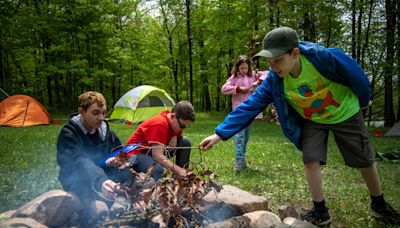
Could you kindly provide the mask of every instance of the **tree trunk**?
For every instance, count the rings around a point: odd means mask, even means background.
[[[397,11],[396,9],[397,15],[397,36],[396,41],[397,55],[396,60],[397,58],[397,100],[398,104],[397,107],[398,108],[397,112],[397,116],[396,121],[400,121],[400,1],[397,1]]]
[[[373,8],[374,10],[374,1],[376,0],[370,0],[370,4],[368,16],[368,22],[366,32],[364,45],[363,45],[360,58],[360,64],[362,68],[364,68],[365,60],[364,62],[365,56],[365,52],[369,44],[369,35],[371,23]]]
[[[351,34],[352,34],[351,38],[352,42],[352,48],[351,46],[352,53],[352,57],[355,59],[357,59],[356,52],[356,0],[352,0],[352,24],[351,26],[352,30]]]
[[[1,88],[5,90],[9,89],[8,77],[8,73],[6,61],[7,55],[5,50],[3,49],[1,43],[0,45],[0,79],[1,77],[0,88]],[[10,91],[5,91],[8,92]]]
[[[331,38],[332,34],[332,21],[331,16],[329,16],[328,21],[328,27],[329,25],[328,30],[328,35],[326,43],[326,47],[330,47]]]
[[[277,9],[276,23],[276,27],[280,27],[280,10],[278,6],[277,5],[276,11]]]
[[[168,41],[168,51],[169,53],[168,64],[171,70],[170,75],[173,81],[174,89],[175,100],[178,101],[180,100],[179,95],[179,88],[178,71],[178,67],[177,60],[174,56],[173,49],[173,33],[169,27],[168,24],[168,16],[165,10],[164,4],[163,1],[159,1],[160,6],[162,15],[163,16],[164,28],[167,35]]]
[[[47,38],[42,38],[42,43],[44,59],[44,65],[47,66],[50,64],[49,61],[48,51],[50,44]],[[51,106],[53,105],[53,101],[51,84],[52,78],[48,75],[47,77],[46,75],[46,84],[47,90],[48,102],[49,106]],[[49,74],[49,72],[47,73]]]
[[[59,78],[57,75],[54,79],[55,99],[54,98],[55,104],[55,105],[57,108],[61,107],[60,91]]]
[[[359,10],[357,26],[357,38],[356,53],[357,59],[356,59],[358,63],[360,63],[361,47],[361,40],[362,26],[363,8],[364,8],[363,4],[363,0],[360,0],[359,6]]]
[[[200,51],[199,57],[200,65],[200,79],[202,83],[202,92],[201,90],[202,96],[202,107],[204,111],[210,111],[211,109],[211,102],[209,88],[208,89],[209,84],[208,77],[206,69],[207,69],[207,60],[204,55],[204,52],[201,50],[204,49],[204,41],[202,35],[200,35],[200,40],[198,40],[199,47]],[[200,34],[204,34],[201,32],[200,30]]]
[[[385,70],[385,81],[384,79],[385,87],[384,112],[384,118],[385,124],[384,122],[385,127],[389,127],[393,125],[395,121],[393,103],[393,80],[394,54],[394,40],[396,21],[396,16],[395,5],[392,0],[386,0],[386,48],[387,52]]]
[[[122,85],[121,77],[118,77],[118,81],[117,94],[117,98],[113,100],[113,103],[111,104],[114,104],[118,101],[119,97],[123,96],[121,94],[121,83]]]
[[[269,23],[272,28],[274,28],[274,11],[272,11],[276,8],[274,7],[275,3],[274,0],[268,0],[269,18]]]
[[[186,0],[186,7],[187,25],[187,33],[188,47],[189,65],[189,71],[190,95],[190,101],[193,105],[193,75],[192,56],[192,46],[191,33],[190,14],[190,0]]]
[[[215,110],[218,112],[220,111],[221,101],[221,97],[220,86],[222,83],[222,66],[221,61],[223,53],[222,49],[220,49],[219,54],[217,66],[217,70],[216,75],[217,79],[216,94]]]
[[[169,48],[170,60],[170,65],[172,70],[172,74],[174,82],[175,97],[176,101],[179,101],[179,90],[178,73],[177,60],[175,60],[173,53],[173,45],[172,34],[168,33]]]
[[[111,87],[112,90],[111,91],[112,95],[111,93],[112,97],[111,95],[113,101],[115,101],[116,97],[116,80],[117,80],[115,75],[115,71],[113,75],[111,78],[112,82]]]
[[[38,44],[38,49],[42,49],[44,61],[43,65],[44,64],[45,66],[49,65],[50,60],[49,62],[48,50],[50,46],[50,43],[47,32],[46,30],[39,30],[43,28],[39,28],[38,38],[39,38],[41,42],[39,43]],[[49,1],[47,0],[47,5],[44,6],[40,5],[41,1],[34,1],[34,3],[37,15],[40,18],[45,17],[49,13],[48,11]],[[52,94],[51,85],[51,78],[48,74],[48,76],[46,76],[46,86],[48,99],[48,103],[51,107],[53,104]],[[42,16],[42,11],[41,7],[42,7],[46,10],[45,11]],[[38,99],[44,101],[43,97],[40,96]],[[40,90],[40,88],[36,87],[35,88]]]
[[[313,17],[314,13],[313,6],[314,4],[309,2],[308,0],[303,2],[303,21],[302,28],[304,32],[304,40],[314,42],[316,41],[315,28],[315,20]]]
[[[47,91],[49,106],[53,106],[53,100],[52,93],[51,82],[52,80],[50,76],[47,76],[46,79],[46,83]]]
[[[253,13],[252,15],[253,25],[254,30],[257,31],[259,30],[259,12],[258,14],[259,10],[258,7],[252,7]],[[251,3],[249,4],[255,5],[255,3],[259,0],[254,0],[249,2]]]

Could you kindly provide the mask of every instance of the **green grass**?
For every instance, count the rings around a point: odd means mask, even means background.
[[[197,149],[192,152],[191,164],[199,168],[201,162],[207,168],[215,172],[218,177],[217,181],[222,184],[230,184],[268,199],[270,210],[275,213],[280,205],[287,203],[293,206],[299,211],[301,207],[311,207],[311,201],[303,171],[301,155],[289,141],[282,134],[279,126],[263,121],[254,121],[248,148],[248,160],[250,168],[240,172],[233,171],[234,156],[232,139],[218,144],[211,150],[201,154]],[[22,128],[0,127],[0,213],[9,210],[16,209],[43,193],[52,189],[61,188],[57,178],[58,174],[58,168],[55,160],[57,135],[66,120],[61,120],[60,126],[51,125]],[[382,224],[373,218],[369,210],[369,194],[358,171],[345,166],[334,141],[329,139],[328,164],[322,168],[324,187],[327,205],[330,209],[332,220],[332,227],[382,227]],[[400,210],[400,165],[386,162],[378,162],[377,166],[381,177],[386,199],[396,208]],[[213,129],[223,118],[225,114],[211,113],[198,113],[196,122],[186,130],[185,135],[189,137],[194,145],[198,145],[203,138],[213,133]],[[392,151],[400,148],[400,140],[396,138],[375,137],[372,133],[374,129],[370,129],[372,142],[376,151]],[[135,128],[113,122],[111,126],[124,143]]]

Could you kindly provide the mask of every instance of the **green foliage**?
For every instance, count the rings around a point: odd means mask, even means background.
[[[299,211],[301,207],[311,207],[311,201],[303,171],[301,154],[295,148],[281,133],[280,126],[264,121],[254,121],[248,146],[248,156],[249,168],[239,172],[233,171],[234,155],[232,139],[218,144],[210,151],[204,152],[193,150],[191,154],[191,165],[197,167],[201,164],[212,171],[218,176],[217,181],[222,184],[234,185],[249,192],[266,197],[271,211],[278,214],[277,209],[280,205],[287,203],[293,206]],[[59,126],[50,125],[21,128],[2,127],[0,133],[0,177],[0,212],[18,208],[39,195],[52,189],[59,189],[60,185],[57,179],[58,173],[55,156],[57,135],[66,120],[62,120]],[[332,137],[330,137],[328,151],[328,164],[322,168],[323,182],[327,205],[330,209],[333,227],[381,227],[384,225],[373,218],[369,210],[369,204],[370,200],[367,189],[358,170],[346,167]],[[377,165],[382,181],[385,197],[395,208],[400,209],[400,179],[398,174],[399,164],[378,161]],[[198,145],[202,139],[213,133],[215,126],[224,119],[224,114],[218,113],[198,113],[195,123],[185,130],[185,135],[191,139],[193,146]],[[400,146],[400,142],[397,138],[373,137],[374,129],[370,128],[371,139],[376,151],[382,152],[397,150]],[[114,122],[110,125],[124,143],[136,128]]]
[[[61,97],[57,103],[69,109],[75,108],[73,99],[85,90],[99,90],[113,103],[128,90],[139,85],[150,84],[164,89],[175,99],[187,99],[190,94],[188,32],[185,1],[172,0],[150,1],[133,0],[123,1],[112,1],[50,0],[48,1],[4,1],[0,7],[0,70],[1,74],[0,86],[10,94],[24,93],[32,96],[50,106],[57,102],[50,102],[49,95]],[[307,1],[286,0],[282,1],[232,0],[225,1],[197,0],[191,2],[190,22],[192,50],[192,57],[194,106],[200,110],[227,110],[226,97],[220,95],[220,88],[230,73],[234,60],[239,55],[253,55],[261,49],[262,38],[269,30],[278,26],[291,26],[297,30],[301,40],[305,38],[330,47],[338,47],[350,54],[353,48],[352,42],[352,2],[356,2],[355,19],[362,15],[359,21],[361,26],[356,26],[356,50],[361,52],[357,59],[370,77],[374,77],[374,91],[384,90],[383,81],[386,45],[384,41],[386,32],[384,1]],[[381,118],[384,102],[380,92],[375,92],[374,118]],[[393,87],[397,84],[398,68],[395,68],[393,75]],[[268,69],[268,65],[264,59],[257,66],[263,70]],[[210,105],[206,104],[206,99],[210,99]]]

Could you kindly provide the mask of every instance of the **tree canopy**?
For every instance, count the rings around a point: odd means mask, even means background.
[[[240,55],[252,56],[260,50],[262,38],[270,30],[279,26],[289,26],[298,31],[300,39],[315,42],[328,47],[339,47],[356,59],[369,76],[375,105],[368,112],[371,118],[384,119],[388,127],[400,118],[399,84],[400,46],[400,1],[386,0],[341,0],[337,1],[285,0],[280,1],[232,0],[221,1],[209,0],[100,0],[94,1],[72,0],[4,0],[0,4],[0,87],[9,94],[28,94],[38,99],[48,107],[68,111],[76,108],[76,97],[85,90],[97,90],[105,95],[109,104],[114,104],[123,93],[136,86],[148,84],[164,89],[176,100],[188,99],[193,102],[197,110],[229,110],[229,96],[220,96],[220,88],[229,75],[235,58]],[[264,59],[255,63],[261,70],[269,69]]]

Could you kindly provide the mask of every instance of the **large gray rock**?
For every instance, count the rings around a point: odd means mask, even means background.
[[[299,218],[298,214],[294,207],[289,205],[281,205],[278,209],[279,216],[282,221],[287,217]]]
[[[291,227],[302,228],[316,228],[318,227],[313,225],[313,224],[300,220],[296,218],[291,217],[287,217],[283,220],[283,224],[284,223],[291,226]]]
[[[276,215],[270,212],[266,211],[256,211],[248,213],[247,213],[242,216],[246,217],[250,219],[250,228],[273,228],[282,227],[282,223],[279,217]]]
[[[223,185],[223,189],[218,193],[214,191],[209,192],[203,199],[205,201],[210,203],[216,201],[220,201],[231,206],[236,209],[238,214],[242,214],[255,211],[262,210],[268,210],[268,202],[264,197],[253,195],[248,192],[231,185]]]
[[[233,217],[243,215],[239,213],[238,214],[237,209],[236,209],[229,205],[223,202],[219,201],[213,201],[215,202],[210,202],[206,204],[199,207],[198,208],[199,214],[200,214],[210,223],[227,219]],[[191,215],[187,215],[184,217],[191,217]],[[200,218],[198,219],[202,219],[204,218]]]
[[[58,226],[68,224],[74,213],[75,212],[82,210],[82,206],[80,202],[77,197],[72,194],[66,192],[61,190],[53,190],[43,194],[39,196],[16,211],[12,216],[12,218],[24,218],[28,217],[48,226]]]
[[[13,227],[24,228],[46,228],[48,227],[44,225],[31,218],[12,218],[0,223],[0,227],[5,228]]]

